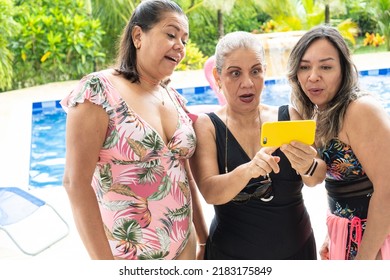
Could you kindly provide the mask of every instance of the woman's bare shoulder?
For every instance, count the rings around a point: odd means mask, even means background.
[[[194,123],[194,128],[197,129],[204,129],[210,126],[211,125],[211,121],[209,116],[205,113],[199,113],[198,112],[196,121]]]
[[[346,112],[346,117],[349,117],[353,119],[366,118],[369,116],[373,116],[376,115],[380,117],[386,116],[387,114],[384,108],[380,102],[377,98],[371,95],[366,95],[361,97],[360,97],[349,104],[349,105]]]
[[[263,122],[271,122],[278,121],[278,117],[279,107],[281,106],[276,106],[264,104],[261,104],[260,106],[261,118]]]

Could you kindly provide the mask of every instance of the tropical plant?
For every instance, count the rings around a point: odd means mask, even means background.
[[[204,0],[203,2],[204,6],[212,9],[216,11],[217,11],[218,31],[219,38],[223,36],[224,34],[224,27],[223,14],[225,13],[229,14],[233,7],[236,1],[237,0]]]
[[[105,32],[102,41],[102,47],[106,50],[107,64],[113,64],[116,54],[117,45],[121,34],[135,8],[142,1],[138,0],[134,1],[124,0],[84,0],[86,4],[86,7],[91,7],[92,15],[94,19],[99,19]],[[202,67],[201,63],[205,61],[206,59],[201,51],[196,45],[195,41],[193,39],[187,46],[187,53],[186,58],[182,61],[177,70],[198,69]],[[176,2],[181,6],[186,14],[196,10],[199,7],[203,7],[203,1],[198,1],[180,0]],[[192,33],[192,28],[190,34]]]
[[[331,14],[334,8],[334,14],[338,14],[345,11],[345,9],[340,10],[341,1],[337,0],[332,1],[328,0],[321,1],[309,0],[283,0],[279,1],[259,0],[254,1],[260,6],[262,10],[272,18],[273,24],[276,28],[273,30],[281,32],[296,30],[307,30],[314,26],[325,23],[326,7],[327,6],[329,10],[327,11]],[[342,35],[354,45],[355,45],[355,38],[359,30],[357,24],[347,18],[345,21],[333,21],[333,24],[337,26]]]
[[[345,19],[349,17],[352,21],[357,23],[360,29],[359,36],[363,36],[367,33],[374,33],[379,32],[376,19],[373,17],[367,9],[367,0],[363,1],[364,0],[346,0],[345,2],[346,10],[346,14],[339,17]]]
[[[368,33],[368,31],[365,35],[365,37],[363,43],[364,46],[372,46],[377,47],[385,43],[385,38],[378,33],[374,34],[375,33]]]
[[[186,46],[186,55],[184,59],[181,62],[176,69],[177,70],[181,71],[190,70],[195,70],[203,68],[203,66],[207,59],[199,49],[191,40],[189,40],[187,45]]]
[[[377,0],[375,1],[370,1],[368,4],[368,10],[376,20],[381,31],[385,38],[385,42],[387,51],[390,51],[390,0]]]
[[[255,4],[255,0],[235,0],[232,8],[230,1],[228,6],[224,6],[222,1],[201,1],[192,1],[193,5],[189,4],[190,0],[181,0],[180,3],[184,9],[189,19],[190,25],[190,38],[199,48],[205,56],[210,56],[214,53],[216,44],[221,35],[221,34],[239,30],[251,32],[260,26],[263,22],[269,18],[260,8],[259,6]],[[223,22],[223,33],[221,32],[222,28],[218,32],[218,26],[220,26],[221,18],[218,17],[217,5],[220,5],[220,9]],[[230,12],[226,12],[229,8]]]
[[[9,43],[12,37],[19,32],[20,26],[14,21],[13,16],[15,9],[11,0],[0,0],[0,58],[0,91],[6,90],[11,88],[12,83],[13,71],[12,63],[13,59],[13,54],[9,46]]]
[[[294,0],[268,1],[269,0],[255,0],[255,3],[260,6],[261,9],[271,17],[273,21],[277,22],[278,30],[276,31],[306,30],[313,26],[324,22],[325,17],[324,6],[313,0],[306,1]]]
[[[94,20],[87,14],[84,2],[80,0],[38,0],[33,3],[29,1],[19,1],[19,12],[15,15],[15,19],[22,27],[21,33],[13,39],[11,46],[14,55],[14,74],[13,89],[51,82],[78,79],[83,75],[96,69],[98,65],[104,62],[104,55],[101,51],[101,42],[103,31],[98,20]]]
[[[116,56],[116,51],[120,36],[128,21],[132,13],[141,0],[84,0],[86,3],[86,7],[90,7],[91,12],[93,19],[98,19],[101,23],[102,28],[105,32],[102,37],[102,46],[105,51],[106,49],[106,60],[108,64],[112,64]]]

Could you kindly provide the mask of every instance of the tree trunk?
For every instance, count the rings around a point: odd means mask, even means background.
[[[330,15],[329,4],[326,4],[325,7],[325,24],[329,24],[330,22]]]
[[[218,9],[217,13],[218,17],[217,15],[218,23],[218,33],[220,39],[223,35],[224,37],[224,29],[223,18],[223,14],[221,9]]]

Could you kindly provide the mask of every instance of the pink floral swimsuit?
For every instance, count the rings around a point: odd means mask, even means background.
[[[175,259],[182,251],[186,245],[191,231],[192,217],[192,209],[190,188],[184,164],[185,160],[193,155],[196,145],[196,140],[191,121],[181,106],[185,100],[175,91],[170,89],[170,96],[176,106],[179,116],[176,132],[166,146],[158,133],[125,103],[103,72],[97,72],[84,77],[80,82],[77,88],[60,102],[65,110],[87,100],[103,107],[109,116],[109,126],[92,181],[99,205],[107,237],[114,257],[129,259]]]

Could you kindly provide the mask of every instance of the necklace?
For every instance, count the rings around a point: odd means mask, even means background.
[[[161,96],[161,98],[157,96],[154,92],[147,92],[149,93],[158,100],[160,101],[163,106],[165,106],[164,94],[163,93],[160,89],[159,87],[158,90],[157,90]],[[167,90],[166,87],[165,90]]]
[[[154,97],[160,101],[163,106],[165,106],[164,94],[163,93],[160,89],[160,85],[162,87],[168,92],[168,91],[166,87],[163,83],[162,81],[154,81],[149,79],[145,77],[140,75],[139,77],[142,83],[142,80],[153,86],[158,87],[157,91],[160,93],[161,97],[160,99],[157,95],[150,91],[146,91],[149,93]]]
[[[164,94],[163,94],[161,90],[159,88],[158,92],[160,93],[161,97],[161,99],[154,95],[156,97],[160,100],[162,105],[165,106]],[[160,85],[161,87],[161,84]]]
[[[228,159],[228,146],[227,148],[228,140],[228,114],[226,109],[225,129],[225,173],[228,173],[228,163],[227,165]],[[261,119],[260,108],[258,111],[259,121],[260,126],[261,128],[261,123],[262,123]],[[259,130],[260,133],[260,128]],[[261,136],[260,137],[261,139]]]

